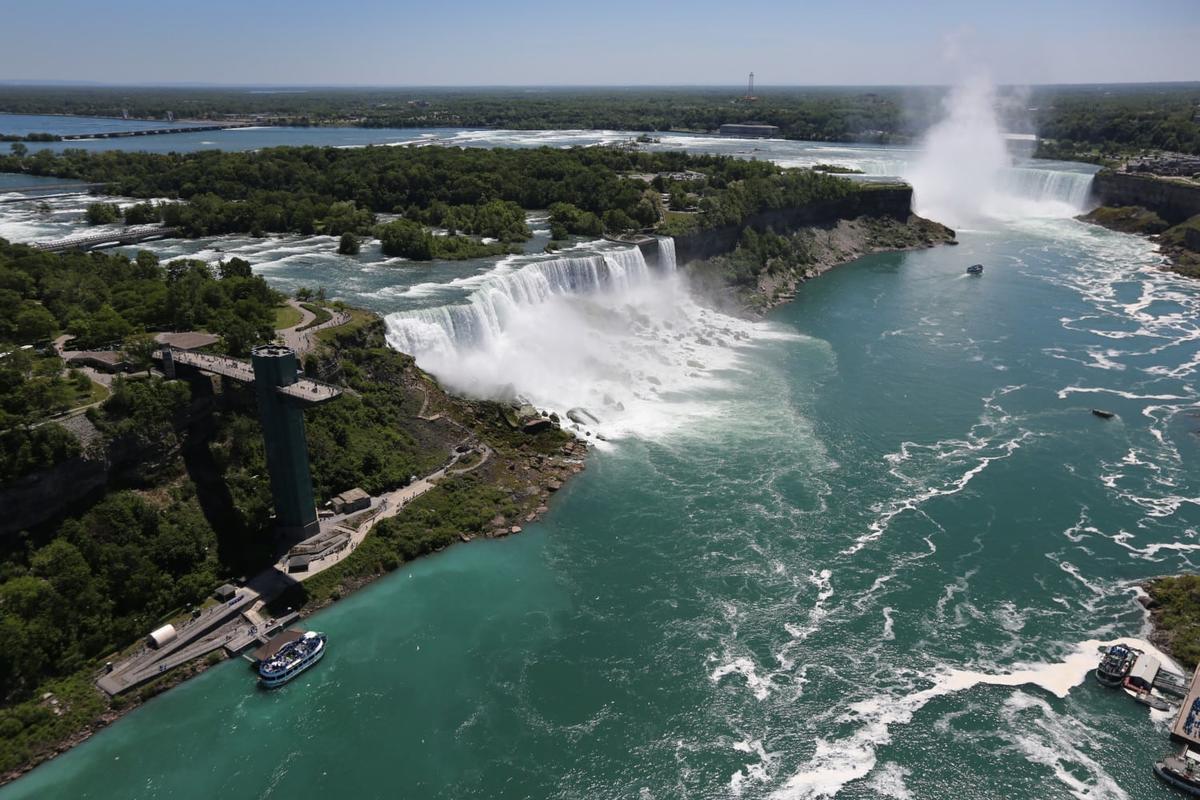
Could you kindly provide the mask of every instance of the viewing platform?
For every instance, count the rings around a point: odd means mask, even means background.
[[[174,347],[168,347],[174,364],[188,366],[244,383],[255,383],[255,372],[251,363],[230,357],[184,350]],[[324,403],[339,397],[343,391],[340,387],[321,381],[305,377],[297,377],[294,383],[275,387],[275,392],[279,395],[304,406],[312,406]],[[163,350],[154,353],[154,359],[163,360]]]
[[[77,249],[84,250],[92,250],[131,244],[154,239],[177,237],[180,232],[177,228],[155,225],[142,225],[140,226],[129,226],[121,230],[76,235],[57,240],[33,242],[30,246],[34,249],[43,252],[60,252]]]

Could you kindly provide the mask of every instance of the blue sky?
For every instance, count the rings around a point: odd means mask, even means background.
[[[0,80],[79,80],[124,83],[169,83],[411,85],[533,85],[738,84],[753,69],[760,84],[788,85],[949,83],[963,70],[984,71],[997,83],[1029,83],[1200,80],[1200,0],[1091,0],[979,2],[968,0],[845,0],[841,2],[743,0],[676,2],[604,0],[546,2],[542,0],[386,2],[382,0],[105,0],[7,2],[0,12]]]

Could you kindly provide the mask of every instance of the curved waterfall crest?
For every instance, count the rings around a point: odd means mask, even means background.
[[[512,272],[489,279],[476,288],[465,302],[392,314],[387,318],[390,343],[401,351],[416,355],[431,353],[450,355],[459,347],[483,345],[499,337],[514,314],[558,296],[584,295],[606,290],[626,290],[648,282],[654,273],[638,247],[603,251],[594,255],[558,258],[530,263]],[[674,241],[667,236],[659,239],[659,263],[662,272],[675,272]]]
[[[1085,211],[1089,201],[1094,174],[1086,172],[1050,169],[1024,165],[1015,167],[1003,173],[1003,184],[1008,194],[1037,202],[1054,202],[1061,203],[1079,212]]]

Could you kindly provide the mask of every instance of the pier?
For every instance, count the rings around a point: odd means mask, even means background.
[[[82,234],[71,236],[56,240],[34,242],[30,245],[33,249],[43,252],[62,252],[70,250],[93,250],[119,246],[157,239],[176,237],[180,234],[179,229],[160,225],[142,225],[140,226],[129,226],[121,230]]]

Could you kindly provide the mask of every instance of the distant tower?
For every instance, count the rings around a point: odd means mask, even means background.
[[[279,393],[278,389],[296,383],[298,368],[296,354],[291,348],[278,345],[261,345],[251,350],[251,356],[269,473],[275,507],[277,528],[287,537],[310,536],[319,530],[313,494],[302,411],[299,405]]]
[[[754,73],[750,71],[748,82],[747,92],[743,99],[747,102],[754,102],[758,99],[754,94]]]
[[[175,122],[175,117],[173,111],[166,111],[166,117],[168,122]]]

